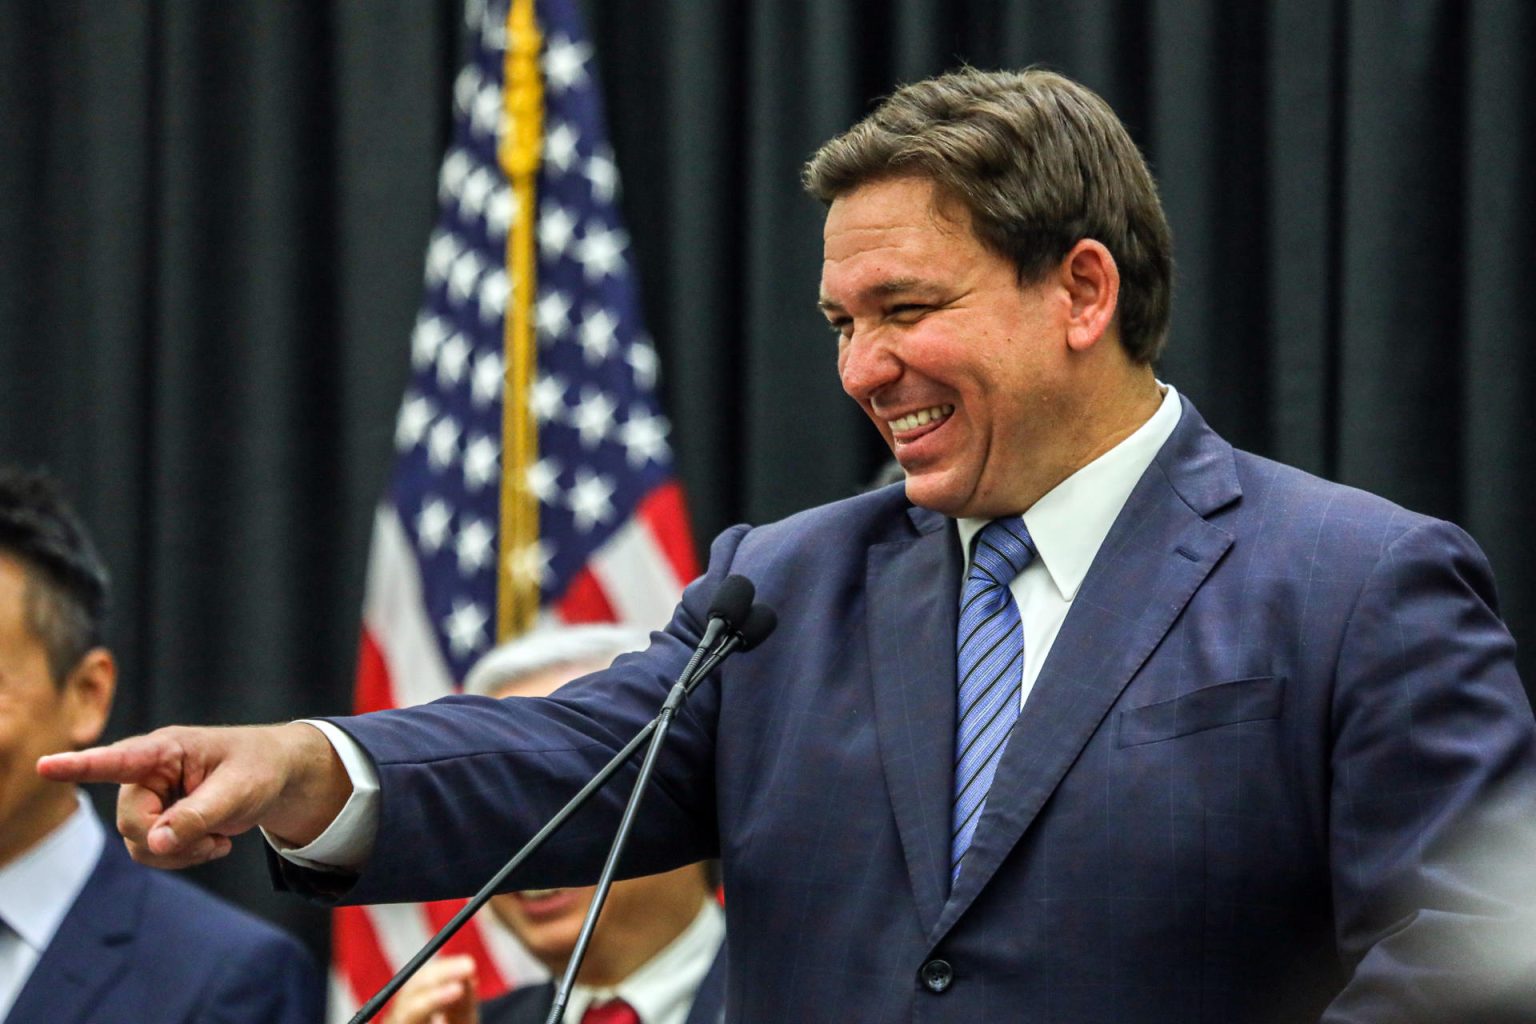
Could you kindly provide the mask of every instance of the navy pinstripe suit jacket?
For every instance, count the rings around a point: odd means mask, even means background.
[[[727,572],[746,574],[781,617],[777,634],[699,688],[681,715],[639,824],[628,869],[639,874],[718,855],[723,859],[731,959],[726,1012],[730,1021],[1141,1022],[1425,1022],[1530,1019],[1535,937],[1528,908],[1536,862],[1533,724],[1484,557],[1460,529],[1231,448],[1186,403],[1180,424],[1133,492],[1081,587],[1005,752],[964,872],[952,893],[947,879],[959,554],[952,521],[907,504],[899,487],[824,506],[762,528],[735,527],[714,542],[710,566],[650,648],[541,702],[453,698],[422,708],[340,721],[380,766],[383,835],[413,838],[384,844],[345,898],[354,902],[464,895],[652,715],[692,648],[713,589]],[[514,886],[585,882],[596,875],[627,787],[576,820]]]

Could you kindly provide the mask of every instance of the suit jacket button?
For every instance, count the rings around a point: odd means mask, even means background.
[[[946,991],[954,981],[954,972],[950,963],[942,959],[934,959],[923,964],[919,971],[919,979],[924,987],[936,994]]]

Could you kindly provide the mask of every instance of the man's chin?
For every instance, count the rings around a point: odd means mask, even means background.
[[[961,517],[967,515],[965,509],[970,492],[962,493],[950,475],[934,470],[925,471],[904,466],[906,474],[906,494],[909,501],[918,506],[951,517]]]

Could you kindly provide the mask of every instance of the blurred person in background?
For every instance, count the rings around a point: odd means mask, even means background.
[[[272,926],[184,881],[133,863],[116,834],[109,836],[83,793],[74,784],[45,781],[32,769],[38,757],[97,743],[108,719],[116,686],[116,663],[101,639],[109,592],[107,573],[81,523],[48,477],[0,468],[0,1020],[10,1024],[188,1024],[195,1022],[312,1024],[322,1018],[322,974],[296,941]]]
[[[708,865],[697,862],[668,872],[616,882],[609,894],[564,1015],[567,1024],[713,1024],[723,1018],[724,916],[715,900]],[[645,647],[645,633],[617,626],[584,625],[544,629],[500,646],[479,662],[466,679],[466,692],[499,698],[544,697],[572,679],[606,667],[617,654]],[[553,1002],[555,981],[528,986],[478,1004],[474,960],[468,956],[447,956],[431,961],[396,995],[387,1024],[542,1024]],[[505,893],[489,901],[495,915],[557,980],[565,972],[595,890],[595,886]]]

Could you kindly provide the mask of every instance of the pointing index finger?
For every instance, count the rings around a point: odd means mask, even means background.
[[[70,782],[101,782],[132,783],[144,780],[162,764],[158,745],[135,739],[121,741],[110,746],[44,756],[38,760],[36,769],[41,776],[53,781]]]

